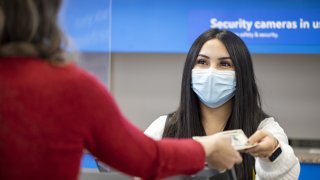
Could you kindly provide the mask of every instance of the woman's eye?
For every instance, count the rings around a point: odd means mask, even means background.
[[[232,67],[232,64],[229,62],[222,62],[219,64],[223,67]]]
[[[203,59],[198,59],[197,62],[197,64],[201,64],[206,65],[207,63],[207,61]]]

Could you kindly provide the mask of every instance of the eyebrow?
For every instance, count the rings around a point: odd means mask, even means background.
[[[220,60],[224,60],[228,59],[233,60],[231,59],[233,58],[229,57],[225,56],[227,57],[221,57],[217,59]],[[205,58],[210,59],[210,57],[206,55],[201,54],[197,55]]]
[[[197,56],[201,56],[205,58],[210,59],[209,56],[203,55],[204,54],[200,54]]]
[[[232,58],[230,57],[221,57],[217,59],[220,60],[224,60],[228,59],[232,60]]]

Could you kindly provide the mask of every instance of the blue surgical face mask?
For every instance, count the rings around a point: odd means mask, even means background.
[[[218,70],[211,68],[206,69],[192,69],[192,87],[193,91],[197,94],[201,102],[207,106],[212,108],[216,108],[224,104],[234,96],[235,92],[236,83],[235,76],[235,71],[224,71]]]

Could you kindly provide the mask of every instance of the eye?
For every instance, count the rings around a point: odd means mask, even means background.
[[[208,61],[205,59],[198,59],[196,63],[202,65],[208,65]]]
[[[227,61],[221,61],[220,64],[221,67],[226,68],[231,68],[233,66],[231,62]]]

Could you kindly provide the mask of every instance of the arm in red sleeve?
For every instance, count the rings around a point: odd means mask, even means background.
[[[155,141],[147,137],[138,129],[134,126],[122,115],[110,94],[102,85],[93,78],[84,73],[79,83],[80,87],[83,91],[78,103],[82,103],[84,108],[79,111],[79,117],[88,119],[87,125],[85,147],[93,154],[102,161],[111,166],[121,171],[130,175],[137,176],[148,179],[153,179],[180,174],[192,174],[202,169],[204,165],[205,156],[204,151],[201,145],[193,140],[184,140],[166,139],[159,141]]]

